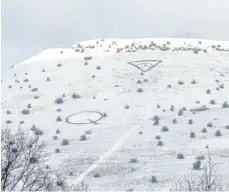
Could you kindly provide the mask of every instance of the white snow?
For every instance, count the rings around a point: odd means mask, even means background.
[[[60,169],[67,178],[70,184],[77,183],[83,180],[88,184],[93,191],[124,191],[130,188],[137,190],[166,190],[174,186],[174,182],[178,181],[183,175],[195,173],[192,169],[192,165],[197,155],[206,154],[206,145],[208,145],[213,155],[214,162],[220,166],[220,174],[227,176],[229,172],[228,164],[229,158],[229,129],[224,129],[229,123],[229,108],[222,108],[223,102],[229,102],[229,42],[194,39],[162,39],[98,39],[76,43],[69,48],[49,49],[17,65],[9,70],[2,83],[2,127],[8,127],[15,131],[20,126],[24,129],[30,130],[33,124],[45,132],[41,139],[47,142],[47,151],[51,152],[50,161],[51,167]],[[139,69],[127,62],[139,60],[163,60],[157,66],[144,73]],[[108,115],[95,122],[101,116],[96,113],[80,113],[70,118],[71,122],[78,123],[89,123],[80,125],[66,123],[65,118],[73,114],[85,111],[96,111]],[[210,110],[193,113],[189,109],[202,106],[206,105]],[[158,147],[155,135],[160,135],[165,146]],[[161,119],[158,126],[153,125],[152,118],[156,114]],[[26,108],[30,102],[32,106],[28,115],[21,114],[22,110]],[[178,116],[178,110],[185,106],[187,109],[182,116]],[[52,136],[56,135],[56,129],[60,129],[59,139],[54,141]],[[63,104],[55,104],[55,98],[63,97]],[[69,139],[70,144],[66,146],[61,145],[62,139]],[[157,177],[158,183],[154,184],[149,181],[153,175]],[[175,159],[179,152],[184,153],[185,159]],[[219,129],[222,133],[222,137],[214,137],[215,132]],[[161,127],[165,125],[169,128],[169,132],[161,132]],[[189,136],[191,131],[196,132],[196,138],[191,139]],[[87,141],[79,141],[82,134],[86,135]],[[82,96],[77,99],[72,98],[73,92]],[[130,158],[137,158],[137,163],[130,163]],[[97,178],[93,177],[94,173],[100,173],[101,177]],[[85,60],[87,56],[92,56],[92,60],[87,60],[85,66]],[[206,134],[200,131],[205,127],[208,131]],[[174,105],[175,111],[170,111],[170,105]],[[173,118],[177,118],[177,124],[172,124]],[[58,116],[62,118],[61,122],[55,121]],[[207,127],[208,122],[213,123],[213,127]],[[60,153],[55,153],[55,148],[60,148]],[[216,104],[209,104],[210,100],[215,100]],[[73,171],[74,175],[69,177],[69,171]],[[193,119],[193,124],[188,124],[189,119]],[[183,81],[184,85],[179,85],[177,81]],[[143,92],[137,92],[137,88],[142,88]],[[6,120],[11,120],[12,124],[6,124]],[[85,134],[86,130],[91,130],[91,134]],[[38,91],[32,92],[32,88],[38,88]],[[5,114],[8,109],[13,114]],[[207,89],[211,90],[210,94],[205,93]],[[125,109],[125,105],[129,105],[130,109]],[[26,122],[19,125],[20,120]],[[195,85],[190,82],[196,80]],[[46,81],[48,76],[51,81]],[[23,82],[26,78],[29,82]],[[40,97],[34,100],[34,96]],[[136,82],[141,79],[141,83]],[[8,88],[10,84],[13,88]],[[160,108],[156,108],[159,103]],[[61,111],[57,111],[59,107]]]

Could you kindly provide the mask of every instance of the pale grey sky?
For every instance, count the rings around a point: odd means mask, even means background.
[[[182,37],[186,35],[195,38],[199,38],[221,40],[229,40],[229,0],[2,0],[1,10],[2,18],[2,60],[1,65],[3,73],[12,65],[20,62],[40,52],[45,49],[59,47],[68,47],[78,41],[99,38],[129,38],[152,37]]]

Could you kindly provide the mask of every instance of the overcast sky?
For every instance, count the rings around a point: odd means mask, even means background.
[[[2,0],[1,10],[2,20],[2,60],[1,65],[3,73],[12,65],[20,62],[40,52],[45,49],[51,48],[68,47],[74,44],[78,41],[99,38],[129,38],[152,37],[182,37],[186,35],[195,38],[199,38],[221,40],[229,40],[229,0]]]

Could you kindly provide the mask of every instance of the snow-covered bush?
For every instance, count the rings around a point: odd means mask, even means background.
[[[79,94],[73,93],[72,96],[73,99],[78,99],[82,97],[79,95]]]
[[[29,114],[31,112],[27,109],[23,109],[21,113],[25,115]]]
[[[160,135],[156,135],[155,138],[156,140],[160,140],[161,138],[161,136]]]
[[[222,108],[229,108],[229,105],[226,101],[222,104]]]
[[[86,141],[87,139],[88,138],[84,135],[81,135],[80,140],[81,141]]]
[[[196,136],[197,135],[193,132],[190,133],[190,138],[195,138]]]
[[[161,131],[162,132],[168,132],[169,130],[167,126],[162,126]]]
[[[62,104],[63,103],[63,99],[61,98],[57,98],[55,101],[56,104]]]
[[[210,104],[215,105],[216,104],[215,100],[210,100]]]
[[[218,137],[222,136],[222,134],[220,130],[218,130],[215,132],[215,136]]]
[[[207,127],[213,127],[213,125],[210,121],[208,124],[207,122]]]
[[[143,92],[143,89],[142,88],[138,88],[137,91],[139,93]]]
[[[193,120],[191,119],[189,119],[188,122],[188,124],[193,124]]]
[[[69,140],[67,139],[63,139],[61,143],[61,145],[69,145]]]
[[[34,131],[35,135],[40,135],[38,136],[43,135],[43,131],[37,128],[36,127]]]
[[[205,129],[204,127],[201,131],[202,133],[206,133],[207,131],[206,127]]]
[[[184,154],[182,153],[178,153],[177,155],[177,159],[184,159]]]

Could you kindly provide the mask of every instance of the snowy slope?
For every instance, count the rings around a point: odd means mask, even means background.
[[[54,168],[59,167],[68,178],[70,183],[77,183],[83,180],[89,185],[91,190],[125,190],[131,188],[138,190],[160,190],[167,189],[182,176],[193,172],[192,165],[196,156],[207,153],[206,144],[214,155],[214,161],[219,164],[221,173],[226,176],[229,172],[228,164],[229,158],[229,129],[225,129],[229,122],[229,108],[221,108],[224,102],[229,102],[229,42],[220,42],[196,39],[99,39],[77,43],[66,49],[49,49],[15,66],[10,70],[2,81],[2,127],[10,127],[13,131],[20,127],[30,130],[33,124],[45,133],[39,137],[47,142],[47,150],[51,153],[50,162]],[[189,109],[198,108],[204,105],[210,110],[194,113]],[[164,146],[157,146],[156,135],[160,135]],[[160,119],[159,125],[154,125],[152,119],[157,114]],[[159,181],[155,184],[150,182],[151,176],[156,176]],[[22,114],[22,110],[27,108],[30,103],[29,114]],[[178,110],[187,107],[182,116],[178,116]],[[169,132],[161,132],[161,126],[168,126]],[[69,139],[69,145],[61,145],[62,139]],[[185,159],[176,158],[179,152],[183,152]],[[63,104],[54,103],[57,98],[63,98]],[[222,137],[214,136],[217,130],[221,131]],[[189,137],[191,131],[195,132],[196,138]],[[82,134],[86,135],[87,141],[80,140]],[[130,158],[137,158],[137,163],[131,163]],[[78,94],[80,98],[73,98],[72,93]],[[177,118],[177,124],[172,123],[173,118]],[[205,126],[207,133],[200,132]],[[193,124],[188,124],[189,119],[193,119]],[[93,177],[98,172],[102,177]],[[213,127],[207,127],[207,123],[212,123]],[[60,153],[55,152],[56,147],[60,149]],[[52,139],[55,135],[59,136],[57,140]],[[210,104],[210,100],[215,100],[215,104]],[[73,171],[73,176],[69,176],[69,171]],[[56,120],[59,115],[63,121]],[[84,133],[91,129],[91,134]],[[172,104],[175,111],[170,110]],[[159,62],[148,60],[161,60]],[[205,93],[210,89],[210,94]],[[7,114],[8,109],[12,114]],[[56,134],[58,128],[60,133]]]

